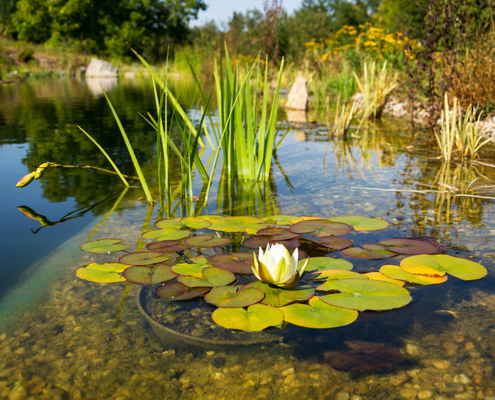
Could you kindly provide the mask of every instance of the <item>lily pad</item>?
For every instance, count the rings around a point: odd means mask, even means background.
[[[140,266],[155,264],[162,262],[166,262],[172,258],[169,254],[166,254],[158,252],[154,252],[148,251],[150,252],[138,252],[126,254],[119,258],[118,262],[122,264],[133,265],[142,265]]]
[[[269,227],[257,231],[255,235],[262,236],[271,236],[271,240],[274,241],[280,241],[289,240],[297,237],[300,235],[290,232],[288,228],[276,227]]]
[[[244,232],[246,228],[261,229],[267,226],[264,220],[258,218],[252,217],[224,217],[220,218],[216,218],[211,220],[211,225],[207,229],[218,231],[229,232]]]
[[[180,263],[172,266],[171,269],[173,273],[184,276],[190,276],[198,278],[203,278],[203,274],[202,272],[204,268],[212,267],[211,264],[202,265],[193,263],[192,264],[188,263]]]
[[[356,320],[358,315],[357,311],[332,306],[322,301],[318,297],[314,296],[309,301],[309,305],[303,304],[293,304],[281,308],[284,314],[284,320],[295,325],[304,327],[321,329],[328,328],[333,328],[343,326],[350,324]]]
[[[321,271],[316,271],[310,274],[306,279],[309,281],[323,281],[339,279],[369,279],[365,275],[350,271],[344,270],[323,270]]]
[[[178,240],[183,239],[189,236],[191,232],[186,230],[180,230],[176,228],[167,228],[163,229],[158,229],[149,231],[142,234],[143,239],[153,239],[157,238],[161,240]]]
[[[164,240],[150,243],[146,245],[147,250],[163,253],[170,253],[183,251],[191,247],[184,243],[180,240]]]
[[[317,243],[320,245],[333,250],[341,250],[349,247],[352,245],[352,241],[350,239],[342,237],[336,236],[328,236],[324,237],[321,237]]]
[[[260,331],[270,326],[277,326],[283,323],[284,315],[280,309],[260,304],[255,304],[248,307],[247,311],[242,308],[217,308],[212,314],[212,318],[215,323],[228,329],[234,329],[252,332]]]
[[[227,308],[232,308],[245,307],[259,302],[264,298],[265,294],[261,290],[247,287],[242,288],[230,286],[223,286],[221,287],[214,287],[205,297],[205,301],[218,307]]]
[[[403,259],[400,264],[401,268],[411,268],[411,269],[406,269],[410,272],[413,267],[427,267],[440,272],[445,272],[462,280],[474,280],[479,279],[487,275],[487,270],[481,264],[468,260],[447,255],[416,255]]]
[[[88,281],[109,283],[125,281],[125,278],[118,274],[122,272],[129,266],[118,263],[106,263],[102,264],[92,263],[83,268],[79,268],[76,272],[76,276],[80,278]]]
[[[271,236],[265,235],[267,236],[263,236],[255,235],[257,236],[252,236],[245,239],[243,243],[246,247],[253,249],[264,248],[269,244],[271,240]]]
[[[274,223],[278,225],[290,225],[294,223],[293,221],[299,221],[301,217],[286,215],[278,215],[276,216],[272,216],[268,218],[267,219],[267,223]]]
[[[179,276],[177,279],[178,282],[188,287],[212,287],[228,285],[236,280],[235,275],[231,272],[227,270],[221,268],[211,267],[207,267],[202,270],[203,278],[198,278],[187,276]]]
[[[322,301],[335,306],[362,311],[367,310],[386,310],[403,307],[409,303],[412,299],[407,290],[391,283],[374,280],[352,279],[347,279],[343,280],[334,280],[328,281],[316,288],[317,290],[330,291],[337,291],[341,292],[320,297]]]
[[[396,253],[408,255],[433,254],[437,253],[439,251],[439,247],[429,242],[424,240],[403,238],[393,238],[381,240],[377,243],[384,246],[387,250],[392,251]]]
[[[207,266],[209,267],[213,266],[208,261],[207,257],[203,256],[197,256],[195,257],[191,257],[190,260],[191,261],[196,264],[198,264],[202,266]]]
[[[290,226],[289,230],[293,233],[302,234],[313,233],[313,236],[317,237],[332,236],[339,236],[347,234],[352,231],[352,227],[344,223],[337,222],[333,222],[328,220],[320,219],[316,219],[312,220],[308,220],[302,221]]]
[[[110,238],[106,239],[100,239],[84,243],[81,247],[81,250],[88,252],[97,253],[109,253],[124,250],[130,247],[130,245],[123,244],[121,239],[113,239]]]
[[[351,270],[353,267],[352,263],[346,260],[327,257],[311,257],[306,268],[306,271],[323,270]],[[305,261],[306,260],[300,260],[298,263],[298,267],[302,267]]]
[[[380,268],[380,273],[390,278],[400,280],[411,283],[422,285],[439,284],[444,282],[447,280],[447,276],[437,276],[417,275],[404,271],[401,267],[393,265],[385,265]]]
[[[231,252],[230,255],[231,255],[238,258],[241,261],[251,266],[254,265],[253,252]]]
[[[171,218],[162,220],[155,223],[156,227],[161,229],[166,228],[180,228],[184,227],[196,230],[199,229],[205,228],[211,225],[211,222],[201,218],[193,217],[185,217],[181,218]]]
[[[349,248],[341,250],[340,253],[346,256],[359,259],[379,259],[388,258],[396,255],[397,253],[386,250],[385,247],[379,244],[363,243],[362,248],[354,247]]]
[[[251,264],[242,261],[234,255],[222,254],[224,255],[217,255],[208,257],[208,262],[216,267],[225,269],[234,273],[241,274],[252,274]],[[251,253],[251,259],[253,259],[253,253]]]
[[[175,282],[171,282],[160,286],[156,289],[156,293],[159,297],[168,301],[175,300],[188,300],[203,296],[205,294],[211,289],[203,287],[193,288],[187,287],[179,283]]]
[[[169,281],[174,279],[177,275],[171,271],[171,266],[163,263],[160,263],[155,265],[151,268],[136,266],[129,267],[125,269],[122,275],[127,281],[138,284],[147,285],[154,285],[160,283]]]
[[[401,280],[398,280],[390,278],[386,276],[379,272],[370,272],[363,274],[368,277],[368,279],[388,282],[394,284],[398,286],[404,286],[405,282]]]
[[[376,371],[388,368],[403,361],[403,356],[397,348],[383,343],[355,342],[345,342],[353,351],[329,351],[324,353],[324,357],[327,363],[333,368],[340,371],[347,372],[372,371]]]
[[[232,239],[226,238],[220,238],[216,236],[210,235],[198,235],[189,238],[185,240],[185,243],[191,246],[196,247],[200,247],[207,248],[224,246],[230,243]]]
[[[364,216],[343,216],[341,217],[335,217],[329,218],[330,221],[339,222],[347,224],[352,226],[355,230],[360,231],[377,231],[382,230],[388,228],[390,224],[386,221],[381,219],[368,217]]]
[[[253,288],[261,290],[265,295],[265,296],[261,303],[267,305],[278,307],[284,306],[294,302],[301,302],[309,300],[315,293],[313,286],[306,284],[299,283],[292,288],[286,289],[275,287],[260,281],[254,281],[256,282],[251,282],[243,286],[243,288]]]

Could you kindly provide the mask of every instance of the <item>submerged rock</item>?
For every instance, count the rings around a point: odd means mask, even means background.
[[[346,341],[346,345],[355,351],[329,351],[324,353],[324,357],[327,363],[334,369],[345,372],[357,372],[366,370],[371,371],[375,371],[387,368],[402,361],[403,357],[399,350],[392,346],[381,343],[361,342],[352,342]]]
[[[225,363],[225,359],[222,357],[216,357],[211,360],[211,364],[216,368],[221,368]]]

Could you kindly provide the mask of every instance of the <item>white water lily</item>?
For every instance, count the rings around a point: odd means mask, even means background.
[[[295,249],[291,257],[287,249],[283,244],[276,243],[271,246],[268,244],[265,253],[260,246],[258,260],[254,252],[254,266],[252,266],[252,270],[255,276],[260,280],[266,283],[274,285],[283,288],[290,288],[297,284],[309,262],[309,257],[299,270],[298,268],[298,248]]]

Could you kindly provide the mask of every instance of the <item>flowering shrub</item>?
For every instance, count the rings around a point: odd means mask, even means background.
[[[341,55],[352,60],[358,61],[362,61],[362,58],[370,58],[374,60],[387,60],[393,64],[397,64],[401,62],[404,56],[414,60],[415,54],[419,47],[418,42],[405,36],[400,32],[386,34],[383,29],[372,26],[369,22],[357,27],[345,25],[338,31],[334,34],[327,38],[313,39],[305,44],[308,51],[312,52],[323,61],[335,55]]]

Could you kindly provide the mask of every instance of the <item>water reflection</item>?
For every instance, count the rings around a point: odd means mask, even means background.
[[[117,77],[109,78],[111,77],[85,77],[85,81],[89,91],[96,97],[103,96],[103,91],[108,94],[117,87],[119,81]]]

